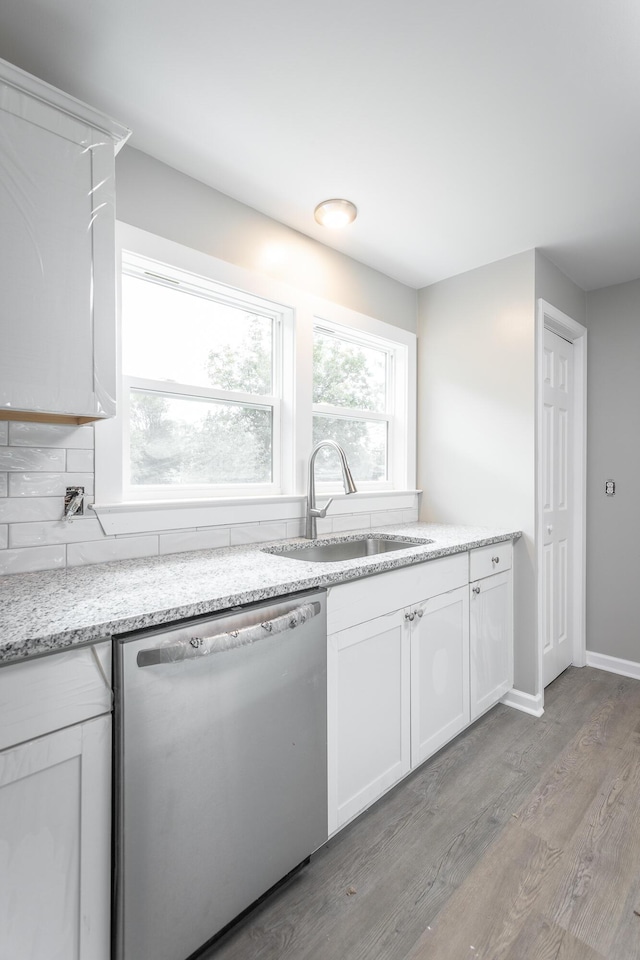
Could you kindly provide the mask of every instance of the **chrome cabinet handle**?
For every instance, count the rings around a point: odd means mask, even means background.
[[[416,612],[418,617],[421,618],[423,617],[424,612],[422,609],[418,609]]]
[[[499,556],[495,556],[490,559],[492,559],[492,563],[497,564],[499,564],[500,560],[500,558]]]
[[[476,586],[472,588],[472,592],[477,595],[480,594],[480,587],[478,586]]]
[[[415,614],[412,610],[411,612],[406,612],[404,615],[405,620],[409,621],[413,621],[415,618]]]

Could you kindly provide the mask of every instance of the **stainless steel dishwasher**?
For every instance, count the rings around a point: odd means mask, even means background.
[[[118,960],[184,960],[194,955],[264,893],[308,858],[327,839],[326,720],[326,593],[306,591],[281,602],[255,605],[164,627],[114,637],[115,702],[114,957]]]

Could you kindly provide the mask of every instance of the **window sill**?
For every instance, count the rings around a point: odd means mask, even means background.
[[[129,502],[110,504],[92,504],[92,510],[96,513],[105,535],[126,535],[178,530],[233,526],[241,524],[300,522],[305,514],[305,495],[282,495],[245,498],[226,498],[191,501],[177,500]],[[417,506],[418,491],[363,491],[347,496],[342,493],[317,493],[320,504],[331,495],[335,498],[330,511],[332,516],[385,512],[389,510],[411,509]]]

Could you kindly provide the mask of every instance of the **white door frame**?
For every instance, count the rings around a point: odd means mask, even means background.
[[[536,328],[536,546],[537,570],[538,691],[544,701],[543,666],[544,635],[542,559],[543,551],[543,513],[540,500],[543,483],[542,471],[543,467],[543,395],[542,382],[544,338],[545,327],[574,345],[574,381],[573,385],[574,415],[574,465],[572,491],[573,549],[572,578],[572,600],[574,633],[572,663],[583,667],[586,663],[586,458],[587,400],[587,329],[543,299],[539,299],[537,305]]]

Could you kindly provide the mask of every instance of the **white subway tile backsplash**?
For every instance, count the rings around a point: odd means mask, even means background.
[[[343,531],[352,530],[370,529],[371,525],[370,514],[364,514],[360,515],[350,515],[333,517],[333,532],[338,533]]]
[[[67,486],[84,486],[86,495],[94,495],[94,478],[92,473],[11,473],[9,477],[9,488],[8,493],[9,497],[64,497]]]
[[[93,449],[67,449],[67,458],[66,469],[70,472],[93,472],[94,468],[94,453]]]
[[[211,549],[230,545],[230,533],[229,528],[213,528],[215,529],[189,531],[161,534],[159,538],[159,551],[160,555],[202,549]]]
[[[71,544],[67,547],[67,565],[72,566],[154,556],[158,554],[158,536],[146,536],[132,537],[105,538],[99,541]]]
[[[43,423],[15,421],[9,424],[9,444],[19,446],[40,447],[77,448],[94,448],[94,434],[92,425],[75,426],[64,424],[47,424]]]
[[[370,517],[370,524],[372,528],[392,524],[403,524],[403,510],[390,510],[386,511],[372,513]]]
[[[38,571],[63,568],[66,564],[66,545],[54,545],[50,546],[18,549],[7,549],[0,552],[0,575]]]
[[[333,531],[333,520],[330,516],[325,518],[318,518],[316,522],[317,528],[317,534],[320,536],[331,534]]]
[[[286,527],[287,531],[286,536],[288,538],[304,537],[305,527],[305,521],[302,519],[287,521]]]
[[[33,497],[7,497],[0,500],[0,523],[20,523],[34,521],[48,521],[61,519],[63,514],[64,502],[62,497],[37,498]]]
[[[94,513],[86,509],[94,498],[94,433],[92,425],[74,426],[13,421],[9,423],[0,421],[0,574],[42,570],[196,550],[255,543],[304,536],[305,522],[298,514],[298,506],[283,502],[275,513],[273,503],[266,520],[264,506],[258,503],[252,505],[203,507],[201,519],[194,519],[193,510],[176,512],[173,523],[167,523],[167,509],[148,514],[148,532],[122,536],[106,536]],[[350,498],[337,498],[327,519],[318,519],[318,535],[324,536],[349,530],[367,530],[384,525],[416,521],[418,517],[417,499],[412,495],[397,496],[389,502],[395,503],[396,509],[386,510],[387,498],[373,495],[359,503],[356,513]],[[81,486],[85,488],[85,516],[68,523],[62,520],[64,494],[67,486]]]
[[[286,538],[286,521],[274,523],[240,524],[230,528],[230,545],[240,545],[261,542]]]
[[[66,451],[61,449],[36,447],[37,448],[8,446],[0,448],[0,470],[11,472],[39,471],[64,471],[66,467]]]
[[[9,541],[12,548],[17,547],[38,546],[47,544],[70,543],[82,541],[99,540],[105,538],[98,519],[80,518],[75,518],[71,521],[61,520],[53,521],[14,523],[10,525],[9,534]]]

